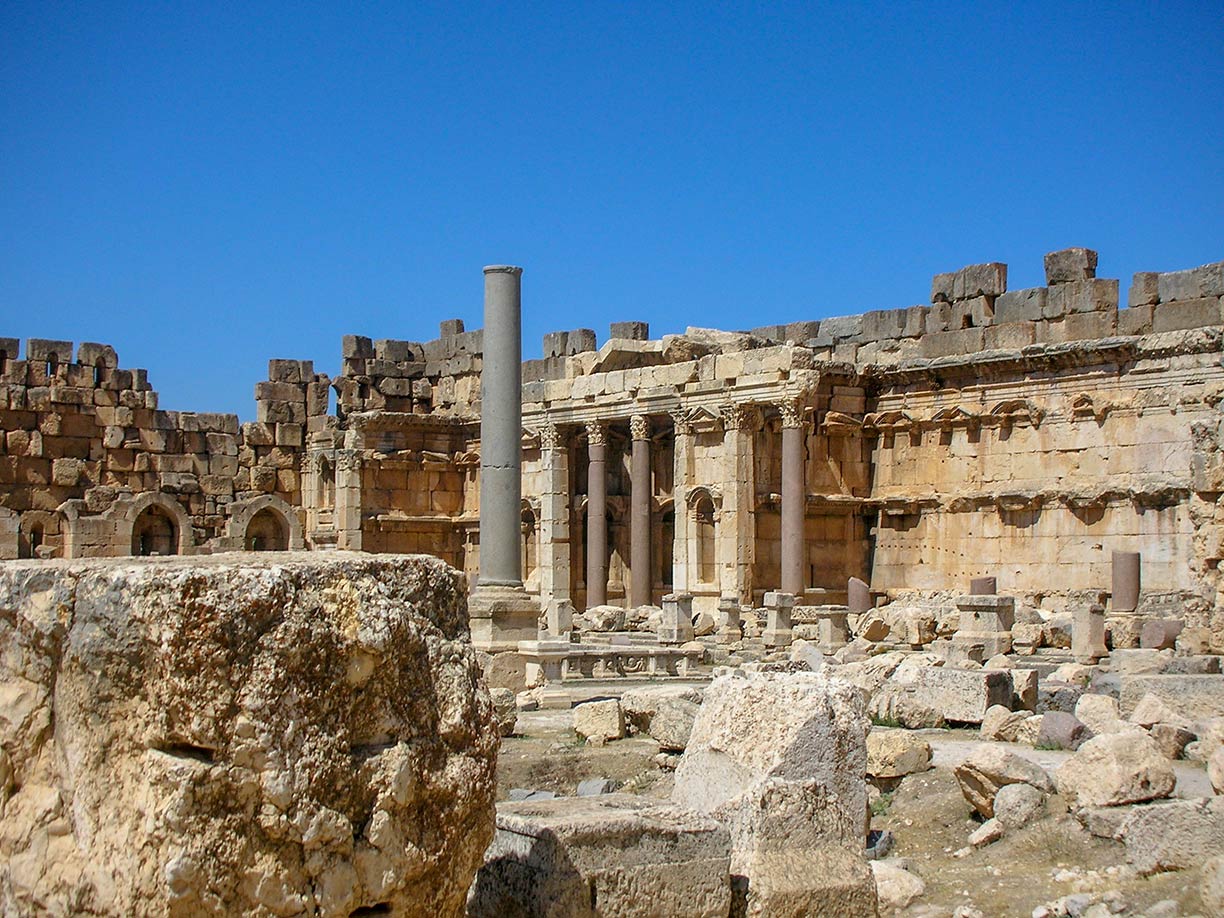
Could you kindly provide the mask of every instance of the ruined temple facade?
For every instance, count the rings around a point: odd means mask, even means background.
[[[651,340],[646,323],[616,323],[602,346],[587,328],[545,336],[543,358],[523,364],[522,575],[530,593],[584,605],[659,603],[665,593],[692,593],[696,609],[713,609],[723,596],[759,606],[763,592],[782,589],[813,605],[845,603],[848,577],[862,578],[877,594],[963,590],[973,576],[996,576],[999,590],[1034,599],[1109,593],[1113,551],[1140,552],[1144,609],[1205,625],[1224,647],[1224,581],[1219,570],[1224,514],[1223,262],[1178,272],[1136,274],[1120,310],[1118,280],[1096,278],[1096,253],[1074,248],[1046,256],[1047,286],[1008,292],[1003,264],[975,265],[933,278],[930,304],[737,332],[696,329]],[[122,370],[110,346],[41,340],[0,339],[0,557],[81,557],[303,547],[432,553],[474,576],[478,559],[481,335],[453,319],[428,343],[346,337],[340,376],[317,374],[309,361],[273,360],[256,390],[257,420],[241,425],[236,416],[161,411],[143,370]]]

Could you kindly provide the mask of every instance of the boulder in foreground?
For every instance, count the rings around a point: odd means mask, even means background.
[[[0,740],[11,756],[16,790],[5,802],[0,827],[0,894],[7,914],[348,916],[360,910],[405,915],[456,915],[493,832],[494,766],[498,740],[493,709],[469,643],[462,577],[435,558],[337,553],[243,554],[177,558],[11,563],[0,569],[0,697],[6,698]]]

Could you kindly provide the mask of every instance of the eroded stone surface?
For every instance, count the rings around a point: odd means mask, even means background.
[[[469,644],[463,586],[457,573],[434,558],[335,554],[221,555],[197,558],[8,564],[0,568],[0,710],[0,738],[9,754],[16,791],[5,801],[0,830],[0,894],[6,915],[64,914],[143,915],[350,915],[357,908],[385,907],[404,915],[454,915],[493,831],[494,768],[497,738],[493,709]]]

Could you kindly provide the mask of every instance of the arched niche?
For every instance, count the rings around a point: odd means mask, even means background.
[[[301,550],[304,546],[304,536],[297,510],[281,498],[274,495],[261,495],[250,500],[236,502],[230,505],[231,515],[227,527],[227,540],[232,547],[248,550]]]

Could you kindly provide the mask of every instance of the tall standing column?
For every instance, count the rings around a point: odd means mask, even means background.
[[[606,450],[607,446],[606,428],[601,422],[591,422],[587,424],[588,445],[588,494],[586,540],[586,609],[606,604],[608,568],[607,519]]]
[[[516,650],[519,641],[536,639],[539,605],[524,590],[521,577],[521,267],[492,266],[484,268],[485,286],[481,395],[479,569],[476,586],[468,605],[473,646],[491,653]]]
[[[796,401],[787,401],[779,405],[782,416],[781,564],[781,591],[802,598],[805,588],[805,511],[806,495],[804,457],[805,449],[802,413]]]
[[[650,423],[646,416],[636,415],[631,418],[630,427],[632,442],[631,473],[631,539],[630,556],[631,574],[630,605],[634,607],[651,604],[651,504]]]
[[[751,602],[753,597],[752,570],[755,541],[754,513],[755,489],[753,470],[753,442],[760,417],[759,410],[749,405],[728,405],[721,410],[724,428],[722,487],[723,495],[717,539],[721,567],[718,583],[720,594],[732,594],[742,602]]]
[[[688,508],[688,496],[692,471],[691,466],[692,442],[694,433],[693,426],[684,412],[676,411],[672,413],[674,423],[673,501],[674,525],[672,552],[672,591],[676,593],[687,593],[690,589],[689,569],[688,564],[690,530],[691,526]]]
[[[480,583],[484,585],[521,586],[521,294],[520,290],[521,268],[501,265],[485,267],[485,288],[482,374],[481,379]]]
[[[541,429],[541,462],[544,484],[541,500],[540,536],[541,540],[540,599],[546,605],[554,600],[568,600],[570,595],[570,491],[568,449],[561,431],[554,425],[548,424]]]

